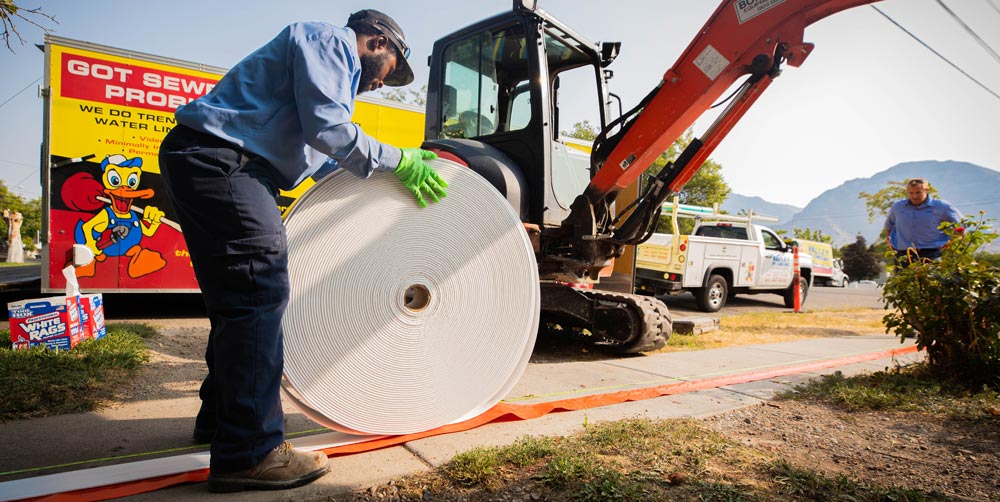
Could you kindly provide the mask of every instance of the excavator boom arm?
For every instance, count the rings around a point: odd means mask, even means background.
[[[595,205],[629,186],[737,81],[747,75],[751,77],[731,104],[699,141],[697,151],[670,175],[667,188],[677,193],[693,175],[712,151],[767,87],[783,61],[798,67],[810,53],[812,45],[803,42],[804,29],[816,21],[849,8],[872,3],[879,0],[726,0],[717,9],[677,61],[666,73],[644,107],[624,129],[586,190],[587,198]]]

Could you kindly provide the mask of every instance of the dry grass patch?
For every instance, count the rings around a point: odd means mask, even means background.
[[[720,329],[692,336],[675,334],[670,337],[666,346],[658,352],[667,352],[710,349],[724,347],[784,342],[812,338],[847,336],[881,335],[885,333],[885,328],[881,321],[886,311],[864,308],[811,311],[796,314],[791,312],[758,312],[722,317]]]

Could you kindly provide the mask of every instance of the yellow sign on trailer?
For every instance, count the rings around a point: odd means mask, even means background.
[[[355,110],[352,121],[360,126],[365,132],[381,141],[401,148],[418,147],[422,144],[424,135],[424,111],[422,107],[389,100],[359,96],[355,104]],[[284,215],[292,202],[314,184],[313,179],[308,179],[291,191],[282,191],[277,201]]]
[[[96,251],[93,264],[76,269],[81,288],[91,292],[198,292],[185,241],[162,183],[158,162],[159,144],[175,124],[174,109],[209,92],[224,73],[225,69],[49,35],[45,40],[45,71],[42,187],[43,191],[43,258],[42,291],[63,292],[66,283],[61,271],[69,262],[73,244],[84,244]],[[352,120],[369,134],[385,142],[402,147],[416,147],[422,143],[424,134],[424,108],[386,100],[362,97],[357,100]],[[129,208],[112,208],[105,194],[104,167],[112,164],[134,176],[138,196]],[[164,224],[141,232],[129,232],[129,226],[138,213],[151,206],[165,212]],[[313,183],[309,179],[290,192],[282,192],[275,202],[283,212]],[[115,221],[114,225],[94,225],[95,221]]]

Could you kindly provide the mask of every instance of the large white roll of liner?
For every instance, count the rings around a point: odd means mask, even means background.
[[[511,205],[479,175],[452,162],[439,159],[429,162],[449,184],[446,198],[423,209],[393,174],[378,172],[365,180],[340,170],[310,188],[297,202],[286,219],[290,266],[291,298],[283,321],[286,393],[312,420],[338,431],[366,434],[403,434],[420,432],[474,417],[488,410],[508,393],[522,375],[533,348],[539,320],[540,294],[537,267],[529,239]]]

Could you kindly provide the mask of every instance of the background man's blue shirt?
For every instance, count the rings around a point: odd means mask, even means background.
[[[356,35],[352,30],[323,23],[295,23],[285,28],[278,36],[234,66],[218,83],[210,93],[177,109],[176,116],[178,123],[229,141],[267,159],[276,169],[274,181],[283,189],[290,189],[311,175],[321,177],[340,166],[361,177],[368,177],[375,169],[391,171],[398,166],[401,154],[398,148],[373,140],[351,121],[361,73],[361,63],[358,53]]]
[[[918,206],[914,206],[906,199],[898,201],[890,207],[884,227],[890,238],[890,245],[897,250],[904,250],[911,247],[918,249],[934,249],[943,247],[948,241],[948,236],[939,230],[938,226],[943,222],[957,222],[962,218],[962,214],[952,205],[946,201],[928,196],[924,203]]]

